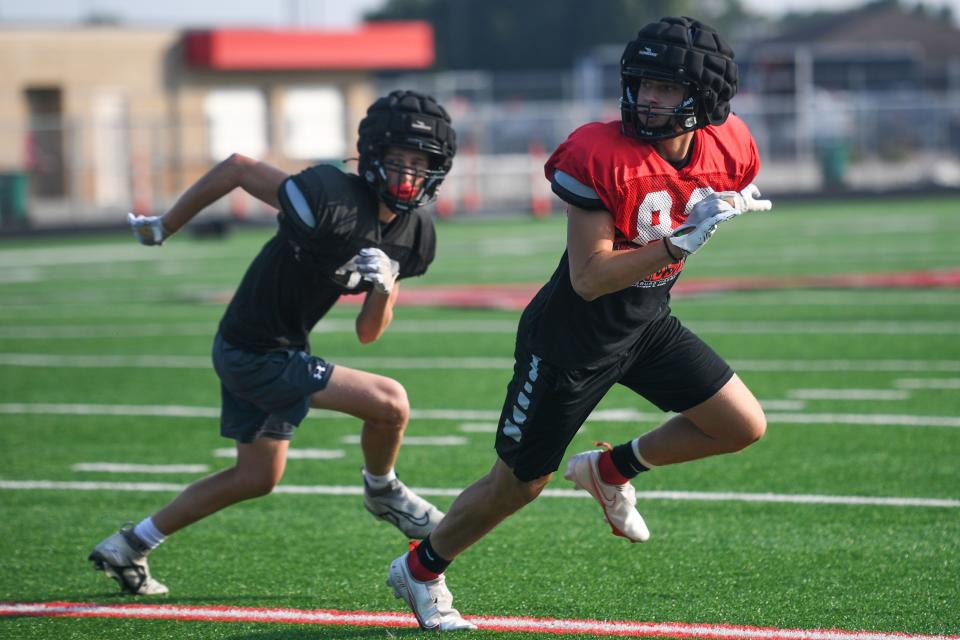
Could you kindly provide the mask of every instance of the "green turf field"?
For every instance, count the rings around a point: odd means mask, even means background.
[[[960,635],[960,288],[780,289],[677,297],[674,312],[729,360],[768,409],[767,437],[742,453],[656,470],[637,479],[640,505],[654,537],[642,546],[611,536],[597,505],[587,499],[547,495],[516,515],[452,565],[447,578],[464,615],[511,616]],[[0,240],[0,602],[82,602],[121,605],[117,587],[85,562],[90,547],[125,521],[142,519],[176,494],[164,485],[187,484],[206,472],[97,472],[79,464],[204,465],[210,472],[232,463],[216,451],[232,445],[217,434],[218,384],[207,357],[223,304],[268,232],[244,229],[221,241],[176,237],[160,249],[140,247],[128,235]],[[154,574],[171,588],[170,596],[138,599],[147,604],[407,612],[383,584],[389,563],[407,547],[400,533],[368,516],[358,495],[280,493],[228,509],[174,536],[150,557]],[[313,335],[314,351],[334,361],[394,376],[407,387],[414,412],[397,470],[411,487],[450,491],[432,498],[441,508],[493,464],[493,430],[507,384],[518,312],[399,307],[392,327],[377,344],[361,346],[350,331],[356,306],[339,306]],[[769,214],[751,214],[724,226],[706,248],[691,259],[682,279],[960,271],[960,198],[782,205]],[[562,215],[546,220],[463,220],[439,224],[438,256],[428,275],[403,287],[472,283],[542,283],[552,271],[565,243]],[[0,638],[351,638],[428,637],[412,629],[159,620],[0,616]],[[359,487],[358,421],[322,414],[309,417],[293,439],[293,448],[344,451],[338,459],[290,459],[282,487]],[[590,448],[594,440],[624,441],[659,423],[655,408],[623,389],[614,389],[578,436],[569,453]],[[477,637],[552,638],[568,636],[487,631]],[[415,443],[428,436],[456,437],[446,446]],[[59,488],[31,488],[27,481],[56,481]],[[558,474],[549,490],[570,487]]]

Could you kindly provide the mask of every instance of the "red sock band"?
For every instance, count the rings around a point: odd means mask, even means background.
[[[417,554],[416,550],[411,550],[407,555],[407,565],[413,577],[420,582],[426,582],[434,580],[438,578],[440,574],[431,571],[422,565]]]
[[[603,482],[614,485],[620,485],[628,483],[629,479],[622,474],[617,468],[612,460],[611,451],[608,450],[601,453],[598,463],[599,474]]]

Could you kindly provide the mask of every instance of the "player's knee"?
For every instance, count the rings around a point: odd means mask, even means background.
[[[514,493],[514,497],[521,507],[535,500],[540,495],[552,476],[552,474],[547,475],[530,481],[518,481]]]
[[[410,409],[409,402],[405,388],[400,383],[393,380],[390,380],[383,384],[379,394],[380,404],[376,421],[379,426],[403,431],[409,419]]]
[[[271,469],[245,469],[238,472],[238,482],[244,495],[248,498],[254,498],[266,496],[273,492],[280,480],[282,475],[277,473]]]
[[[271,494],[277,485],[279,479],[269,476],[265,476],[254,479],[251,485],[251,493],[253,497],[262,497]]]

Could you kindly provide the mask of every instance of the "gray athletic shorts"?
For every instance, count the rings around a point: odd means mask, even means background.
[[[251,352],[230,344],[218,333],[214,341],[212,354],[213,364],[221,382],[221,435],[247,444],[261,437],[290,441],[294,430],[307,415],[310,405],[310,395],[327,387],[334,365],[300,350],[276,350],[264,353]]]

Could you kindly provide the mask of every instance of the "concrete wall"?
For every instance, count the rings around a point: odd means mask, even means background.
[[[136,207],[153,210],[163,207],[212,165],[204,100],[211,89],[251,87],[261,90],[267,106],[268,149],[263,158],[292,173],[309,164],[307,160],[286,158],[283,148],[284,132],[283,101],[288,87],[326,85],[340,89],[345,107],[343,127],[349,153],[355,149],[355,129],[375,95],[371,75],[365,71],[222,71],[190,68],[183,62],[182,33],[176,30],[93,27],[54,30],[0,29],[0,171],[30,171],[34,197],[30,222],[37,225],[61,223],[64,216],[102,218],[96,209]],[[66,190],[62,197],[41,197],[38,184],[44,158],[37,158],[36,128],[62,127],[63,178]],[[59,89],[61,100],[61,118],[31,118],[27,91],[33,89]]]

